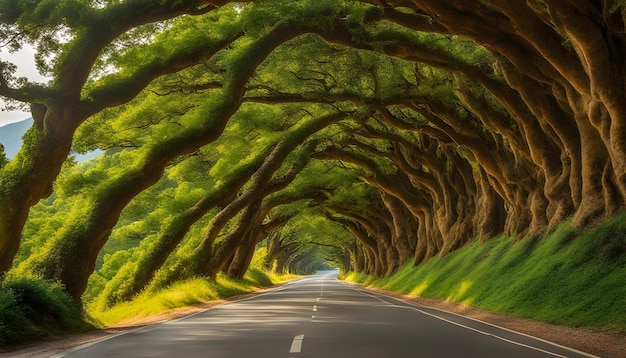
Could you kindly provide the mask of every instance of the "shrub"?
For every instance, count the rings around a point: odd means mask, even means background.
[[[0,290],[0,345],[4,345],[15,340],[19,333],[15,329],[21,327],[20,323],[20,317],[23,316],[14,293],[11,289],[5,289],[3,286]]]
[[[26,278],[9,278],[0,283],[0,346],[12,346],[43,338],[67,333],[87,330],[93,327],[85,321],[81,308],[66,294],[60,285],[38,279]]]

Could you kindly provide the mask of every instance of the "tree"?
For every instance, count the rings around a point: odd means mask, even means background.
[[[74,132],[80,124],[103,109],[127,102],[155,78],[193,65],[206,53],[229,43],[239,35],[233,32],[217,43],[202,32],[196,32],[196,41],[187,38],[188,48],[170,48],[166,52],[158,38],[154,44],[139,46],[147,55],[141,57],[142,61],[136,64],[135,47],[125,47],[123,42],[134,39],[125,35],[133,32],[140,38],[154,30],[153,24],[184,15],[201,15],[216,9],[210,2],[190,0],[154,2],[150,1],[128,1],[101,7],[74,1],[64,1],[55,5],[42,0],[27,4],[12,0],[3,2],[0,8],[0,42],[5,43],[12,49],[19,49],[26,41],[38,47],[38,64],[41,70],[50,74],[52,78],[48,85],[30,83],[12,76],[16,66],[6,62],[0,62],[0,96],[31,108],[34,124],[25,137],[22,148],[12,161],[0,170],[0,208],[0,272],[8,271],[19,246],[21,231],[27,218],[30,207],[51,194],[52,185],[70,151]],[[131,49],[122,55],[110,55],[125,49]],[[53,57],[51,64],[43,60],[48,56]],[[110,75],[100,72],[114,68]]]
[[[123,289],[107,288],[108,304],[127,299],[150,282],[156,286],[195,275],[214,277],[222,270],[237,278],[243,275],[259,242],[268,239],[268,257],[281,270],[309,270],[326,261],[381,276],[390,274],[407,262],[420,263],[436,255],[444,255],[476,239],[485,240],[497,234],[540,236],[571,216],[575,225],[586,225],[624,209],[626,201],[626,138],[624,126],[624,10],[621,2],[455,0],[451,1],[297,1],[264,0],[247,4],[177,2],[158,4],[124,2],[101,8],[67,2],[46,18],[45,26],[20,34],[43,13],[19,8],[16,1],[2,6],[3,35],[25,36],[48,47],[40,50],[59,54],[52,70],[55,80],[48,86],[22,84],[11,76],[12,67],[4,64],[0,95],[33,104],[34,124],[18,157],[0,169],[1,203],[8,210],[0,226],[13,230],[0,248],[6,268],[11,263],[28,209],[47,194],[61,168],[77,129],[76,150],[108,149],[110,156],[96,167],[61,176],[54,197],[38,206],[30,219],[48,231],[58,227],[58,215],[46,223],[40,212],[54,209],[71,219],[40,251],[26,238],[19,265],[61,282],[78,300],[111,235],[144,237],[140,244],[117,253],[107,251],[106,272],[126,266],[112,282],[129,282]],[[144,232],[147,223],[128,222],[146,190],[164,198],[171,194],[180,199],[178,209],[153,232]],[[98,38],[90,25],[140,3],[150,12],[108,20],[117,29]],[[317,229],[329,224],[340,237],[338,242],[314,239],[296,208],[313,216]],[[209,157],[208,175],[192,168],[191,156]],[[50,32],[56,29],[72,29],[70,42],[56,44]],[[80,6],[85,19],[68,16],[71,6]],[[148,198],[143,206],[166,205],[159,199]],[[40,155],[52,150],[50,165]],[[68,206],[70,196],[80,207]],[[187,197],[176,190],[190,190]]]

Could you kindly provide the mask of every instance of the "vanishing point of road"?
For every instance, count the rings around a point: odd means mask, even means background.
[[[314,276],[296,281],[269,292],[247,299],[220,306],[180,319],[146,327],[72,349],[55,357],[185,357],[282,358],[307,358],[356,357],[360,358],[427,357],[594,357],[591,355],[455,314],[409,303],[386,296],[368,292],[337,280],[335,272],[323,272]]]

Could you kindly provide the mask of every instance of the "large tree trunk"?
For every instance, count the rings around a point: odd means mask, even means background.
[[[32,108],[34,123],[32,128],[25,134],[22,148],[12,161],[0,170],[0,274],[9,270],[12,266],[14,258],[19,248],[22,231],[27,219],[31,207],[38,203],[40,199],[47,197],[52,193],[52,185],[68,155],[70,151],[73,135],[80,121],[81,116],[62,106],[35,104]]]
[[[236,249],[231,262],[228,264],[226,272],[229,277],[238,279],[242,279],[247,271],[254,256],[256,245],[258,242],[257,238],[253,231],[246,234],[247,238],[244,238],[237,249]]]
[[[504,231],[504,227],[506,214],[504,202],[489,183],[488,175],[481,167],[475,172],[476,182],[479,187],[477,196],[475,226],[479,238],[483,242],[491,238]]]
[[[398,253],[398,265],[401,266],[414,256],[415,249],[414,245],[416,240],[416,226],[414,222],[414,218],[399,199],[383,193],[382,198],[390,212],[393,219],[393,226],[394,232],[392,238],[393,245]]]

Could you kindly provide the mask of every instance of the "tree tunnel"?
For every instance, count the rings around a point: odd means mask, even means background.
[[[409,263],[418,264],[478,240],[486,241],[499,234],[539,237],[569,218],[575,226],[590,225],[624,210],[626,199],[626,125],[624,27],[626,13],[622,1],[537,0],[285,1],[60,1],[53,7],[46,1],[7,1],[0,4],[0,41],[6,48],[35,47],[40,69],[51,78],[48,84],[33,83],[16,77],[12,63],[0,62],[0,94],[11,106],[29,106],[34,122],[19,153],[0,168],[0,271],[14,275],[31,275],[60,282],[74,299],[101,297],[108,307],[130,299],[148,286],[160,287],[191,277],[243,276],[259,250],[263,251],[265,268],[283,272],[309,272],[318,268],[336,267],[382,277]],[[70,154],[102,149],[105,154],[78,164]]]

